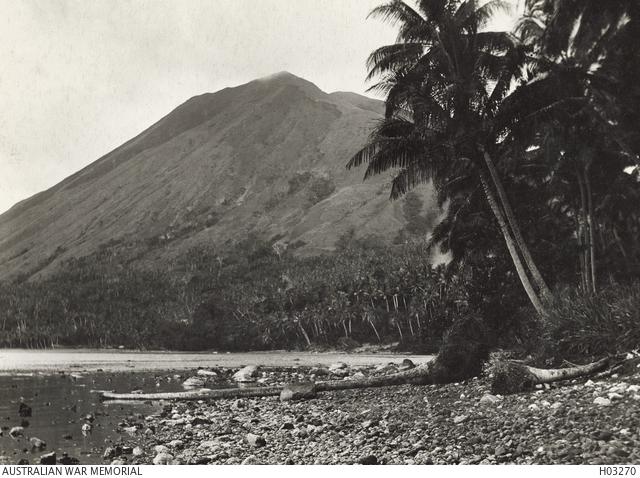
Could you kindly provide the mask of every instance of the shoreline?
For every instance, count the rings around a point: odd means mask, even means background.
[[[327,366],[335,362],[344,362],[351,366],[364,366],[390,362],[400,363],[407,358],[417,364],[427,362],[435,356],[429,355],[417,355],[400,353],[344,352],[301,352],[279,351],[226,353],[202,352],[138,351],[110,349],[56,349],[48,350],[0,349],[0,375],[43,372],[47,373],[68,372],[101,372],[186,370],[204,367],[238,368],[247,365],[256,365],[267,367]]]

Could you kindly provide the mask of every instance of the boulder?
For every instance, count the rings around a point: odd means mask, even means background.
[[[479,404],[484,405],[491,405],[499,402],[500,400],[497,396],[487,393],[481,397]]]
[[[257,458],[255,455],[250,455],[244,459],[241,464],[242,465],[260,465],[261,463]]]
[[[78,465],[80,462],[78,458],[73,457],[69,456],[66,452],[64,452],[62,457],[58,460],[58,463],[62,465]]]
[[[283,401],[299,400],[304,399],[315,398],[317,393],[315,383],[311,382],[302,382],[300,383],[294,383],[286,384],[283,388],[280,395],[280,400]]]
[[[144,454],[144,450],[140,447],[138,446],[134,448],[133,447],[132,454],[133,456],[138,457],[143,455]]]
[[[31,447],[34,449],[42,449],[46,448],[46,442],[36,437],[31,437],[29,441],[30,441]]]
[[[598,397],[594,399],[593,403],[600,406],[610,406],[612,401],[607,398],[603,397]]]
[[[170,453],[162,452],[156,455],[153,460],[153,464],[156,465],[168,465],[172,463],[174,458]]]
[[[24,428],[20,426],[15,426],[17,427],[12,427],[9,432],[9,434],[12,438],[16,438],[20,436],[23,436],[24,432]]]
[[[31,417],[32,415],[32,408],[23,402],[20,402],[18,412],[20,417]]]
[[[252,433],[248,433],[245,437],[245,441],[249,446],[256,447],[262,447],[266,445],[266,440],[262,437],[258,435]]]
[[[207,377],[217,377],[218,375],[218,373],[216,371],[204,369],[200,369],[197,371],[197,375]]]
[[[407,370],[415,368],[417,366],[409,359],[404,359],[402,362],[402,363],[399,368],[399,370]]]
[[[163,445],[157,445],[154,448],[154,452],[155,450],[156,454],[168,454],[170,450],[169,449],[167,446]]]
[[[205,385],[205,381],[206,380],[201,377],[195,376],[193,376],[184,381],[182,385],[184,389],[192,389],[203,388]]]
[[[339,370],[343,370],[348,368],[347,364],[343,362],[338,362],[331,364],[329,367],[329,371],[333,373],[334,373]]]
[[[259,371],[258,367],[253,365],[243,367],[239,370],[233,375],[233,379],[237,382],[253,382]]]
[[[43,465],[55,465],[57,460],[56,459],[56,453],[55,451],[50,453],[45,454],[40,457],[40,464]]]

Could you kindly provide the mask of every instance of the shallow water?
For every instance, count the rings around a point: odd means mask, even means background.
[[[129,444],[138,442],[136,437],[118,432],[118,424],[132,414],[146,415],[159,411],[160,403],[143,402],[127,403],[101,402],[94,391],[101,389],[129,390],[140,389],[146,392],[182,390],[181,381],[168,374],[160,376],[147,372],[110,372],[85,374],[23,374],[16,376],[0,375],[0,424],[3,432],[0,438],[0,455],[7,457],[9,462],[15,464],[23,457],[31,463],[37,463],[42,454],[55,450],[60,458],[63,452],[80,459],[81,464],[93,464],[104,463],[102,455],[107,445],[124,441]],[[23,436],[16,439],[9,436],[9,429],[21,425],[22,420],[27,420]],[[36,437],[45,441],[47,446],[44,450],[31,450],[29,437]],[[32,417],[20,417],[18,411],[21,399],[32,408]],[[82,434],[82,426],[86,423],[91,423],[92,432]],[[96,418],[91,422],[84,418],[89,414]]]

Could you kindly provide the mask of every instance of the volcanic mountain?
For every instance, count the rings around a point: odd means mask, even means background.
[[[139,135],[49,189],[19,203],[0,216],[0,278],[23,274],[42,274],[55,269],[63,260],[90,254],[104,244],[118,242],[139,243],[141,258],[147,253],[142,245],[163,243],[160,254],[157,246],[149,260],[156,262],[202,244],[225,246],[246,238],[250,233],[285,246],[294,246],[299,253],[312,254],[333,250],[339,237],[354,230],[356,237],[375,235],[390,241],[405,224],[401,201],[389,201],[389,175],[362,182],[363,170],[346,171],[345,163],[364,144],[373,125],[382,115],[384,103],[349,92],[326,93],[306,80],[284,72],[232,88],[191,98]],[[428,190],[424,192],[424,211],[433,208]]]

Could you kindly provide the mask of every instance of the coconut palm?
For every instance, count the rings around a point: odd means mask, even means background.
[[[534,54],[528,62],[530,78],[503,103],[502,114],[512,125],[510,132],[518,143],[541,146],[540,153],[548,159],[548,171],[557,182],[571,184],[579,199],[576,214],[577,240],[581,243],[579,260],[582,286],[585,291],[595,292],[597,283],[596,264],[596,236],[598,232],[598,222],[595,217],[593,182],[599,180],[594,174],[594,162],[608,159],[610,167],[616,167],[619,175],[626,166],[637,163],[637,156],[631,146],[638,143],[635,122],[640,96],[636,80],[623,82],[626,70],[639,71],[640,65],[636,55],[629,51],[640,37],[638,22],[640,12],[636,2],[629,0],[596,1],[592,0],[527,0],[525,14],[516,27],[523,43],[533,46]],[[622,164],[611,159],[616,156],[623,158]],[[624,121],[633,127],[625,127]]]
[[[347,167],[368,163],[364,178],[392,169],[397,170],[392,183],[391,197],[398,197],[420,183],[433,181],[441,202],[455,195],[458,187],[470,179],[481,188],[498,224],[519,277],[530,300],[540,315],[544,314],[543,297],[549,295],[549,291],[526,245],[504,189],[493,158],[499,151],[497,144],[505,133],[495,121],[501,103],[525,58],[525,48],[508,32],[483,31],[494,12],[508,8],[508,3],[498,0],[487,1],[421,0],[416,3],[416,8],[401,0],[393,0],[374,9],[371,15],[394,22],[399,28],[397,43],[374,50],[368,61],[369,78],[381,78],[372,88],[386,95],[386,117],[373,132],[367,145],[351,159]]]

